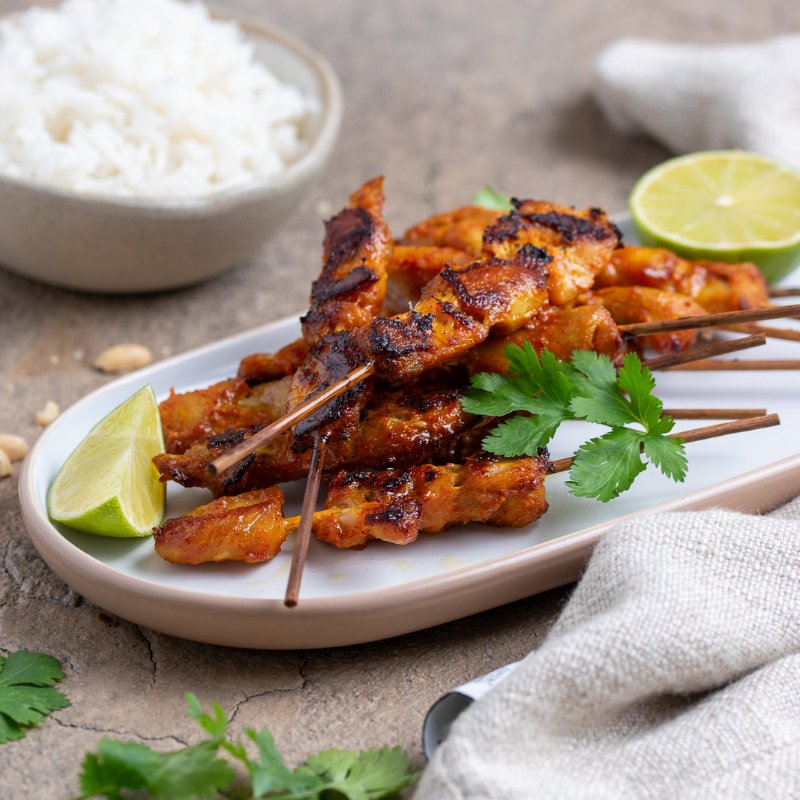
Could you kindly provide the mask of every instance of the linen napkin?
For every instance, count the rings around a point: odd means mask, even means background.
[[[652,515],[619,525],[597,545],[584,575],[544,643],[499,684],[459,716],[422,777],[413,800],[474,800],[702,798],[800,798],[800,498],[768,516],[758,517],[720,510]]]
[[[617,40],[602,52],[595,65],[595,96],[613,126],[624,133],[645,132],[675,152],[736,148],[759,152],[800,167],[800,35],[787,35],[755,43],[711,46],[688,44],[670,44],[634,39]]]

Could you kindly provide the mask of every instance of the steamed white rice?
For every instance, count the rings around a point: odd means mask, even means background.
[[[68,0],[56,9],[33,8],[0,24],[0,174],[87,193],[131,197],[168,198],[200,196],[277,174],[305,152],[304,132],[318,110],[316,102],[293,87],[282,83],[254,58],[254,49],[234,24],[212,20],[203,4],[168,0]]]

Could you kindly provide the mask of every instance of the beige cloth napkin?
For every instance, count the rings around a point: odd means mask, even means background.
[[[532,800],[691,798],[800,798],[800,499],[764,518],[719,510],[656,515],[628,522],[609,533],[597,546],[583,578],[543,644],[493,690],[462,714],[422,776],[413,800]]]
[[[800,35],[787,35],[775,39],[745,44],[708,46],[688,44],[668,44],[635,39],[622,39],[606,47],[596,62],[595,96],[612,124],[623,132],[645,132],[677,153],[714,149],[740,148],[763,153],[800,167]]]

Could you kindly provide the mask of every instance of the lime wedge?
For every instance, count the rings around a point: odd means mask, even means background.
[[[101,420],[69,456],[51,485],[48,496],[48,511],[52,520],[88,533],[118,537],[146,537],[163,519],[165,503],[165,488],[151,459],[164,450],[158,407],[151,386],[145,386]]]
[[[749,261],[758,264],[768,281],[775,281],[785,276],[800,263],[800,173],[763,155],[739,151],[711,151],[693,154],[669,160],[648,171],[635,185],[629,200],[630,211],[643,244],[666,247],[688,258],[733,262]]]

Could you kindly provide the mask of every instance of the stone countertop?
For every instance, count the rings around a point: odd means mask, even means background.
[[[748,3],[678,0],[655,4],[616,0],[592,7],[577,0],[551,3],[409,0],[403,3],[311,0],[272,0],[267,17],[327,55],[342,80],[346,106],[345,122],[329,169],[260,258],[201,286],[152,296],[104,297],[46,288],[0,270],[0,430],[36,439],[35,412],[51,399],[66,407],[110,379],[89,368],[98,351],[111,342],[133,341],[148,345],[159,359],[305,308],[310,280],[318,272],[321,219],[343,203],[352,189],[376,173],[387,176],[387,218],[395,231],[431,213],[461,204],[486,183],[523,195],[620,210],[636,177],[669,154],[649,140],[622,138],[610,129],[589,96],[592,62],[604,44],[620,36],[643,36],[673,41],[718,42],[749,40],[800,28],[800,6],[791,0],[764,0],[756,15]],[[183,714],[183,692],[193,690],[204,703],[217,700],[231,717],[233,731],[267,724],[290,761],[331,746],[401,745],[421,768],[420,732],[424,713],[432,701],[450,687],[523,656],[538,644],[569,592],[557,590],[441,627],[374,644],[299,652],[255,652],[191,643],[132,625],[88,603],[48,570],[27,538],[17,502],[17,465],[11,478],[0,479],[0,653],[41,649],[60,659],[67,676],[61,687],[73,703],[18,742],[0,746],[0,772],[4,799],[67,798],[76,793],[79,761],[105,735],[167,748],[196,739],[196,726]],[[216,3],[258,18],[267,13],[256,0]],[[22,4],[0,0],[0,13]]]

